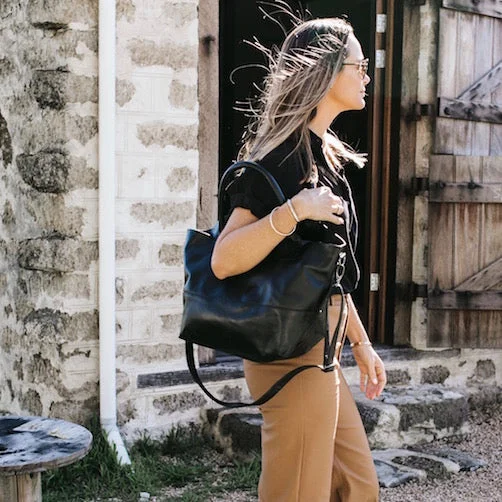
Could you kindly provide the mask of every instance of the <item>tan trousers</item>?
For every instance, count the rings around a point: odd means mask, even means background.
[[[262,428],[262,471],[259,484],[259,502],[378,502],[378,482],[365,431],[356,405],[342,373],[339,368],[328,374],[316,369],[310,369],[297,376],[271,400],[260,408],[264,422]],[[324,342],[320,341],[309,353],[297,358],[270,363],[256,363],[244,360],[244,372],[251,395],[255,399],[260,396],[280,377],[295,367],[306,364],[321,364]],[[330,319],[338,313],[336,304],[330,310]]]

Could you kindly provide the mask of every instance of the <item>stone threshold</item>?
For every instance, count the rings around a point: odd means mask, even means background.
[[[461,349],[427,350],[419,350],[409,347],[395,347],[376,345],[376,349],[383,361],[412,361],[430,359],[448,359],[458,357]],[[244,378],[242,359],[231,356],[221,356],[217,363],[200,366],[199,371],[200,378],[205,382],[214,382]],[[192,384],[193,380],[188,370],[169,371],[137,375],[137,389],[147,389]],[[341,367],[353,367],[357,364],[351,352],[346,346],[341,359]]]

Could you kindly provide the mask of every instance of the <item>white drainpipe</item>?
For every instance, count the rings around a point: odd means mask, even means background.
[[[100,363],[100,415],[101,425],[111,446],[116,449],[119,464],[130,464],[131,462],[117,426],[116,397],[116,346],[115,293],[115,79],[115,55],[116,25],[115,0],[99,0],[99,341]]]

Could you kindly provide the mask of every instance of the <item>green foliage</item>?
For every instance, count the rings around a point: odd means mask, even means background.
[[[136,502],[140,492],[148,492],[153,495],[159,494],[164,487],[190,487],[175,498],[161,498],[166,501],[173,500],[184,502],[206,502],[215,494],[230,490],[241,489],[255,492],[260,472],[260,462],[257,458],[248,463],[215,462],[216,453],[205,441],[197,428],[176,428],[159,440],[154,440],[147,435],[140,438],[129,450],[132,466],[121,466],[117,464],[115,452],[111,448],[102,433],[98,419],[94,419],[88,426],[94,437],[92,449],[86,457],[72,465],[42,474],[44,502],[82,502],[100,499],[116,498],[123,502]]]

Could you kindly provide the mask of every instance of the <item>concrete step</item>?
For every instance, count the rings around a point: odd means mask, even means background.
[[[358,388],[351,388],[366,430],[371,448],[400,448],[449,436],[465,434],[468,430],[468,413],[469,407],[468,398],[465,394],[437,385],[424,385],[415,387],[388,387],[379,398],[372,401],[366,398]],[[246,408],[238,410],[211,409],[206,412],[206,431],[229,456],[242,455],[246,456],[253,450],[260,451],[260,428],[262,421],[258,408]]]
[[[453,473],[468,469],[472,470],[483,465],[483,462],[466,456],[451,449],[442,451],[423,452],[420,446],[433,440],[455,435],[462,435],[468,433],[468,418],[469,406],[473,392],[455,391],[440,385],[423,385],[414,387],[388,387],[377,400],[368,400],[357,388],[352,388],[353,393],[367,432],[381,486],[395,486],[411,479],[422,479],[430,475],[437,477],[445,473]],[[245,459],[259,453],[260,449],[262,418],[257,408],[245,408],[240,410],[218,409],[207,409],[205,419],[205,433],[231,458]],[[500,393],[493,391],[490,395],[492,400],[500,400]]]

